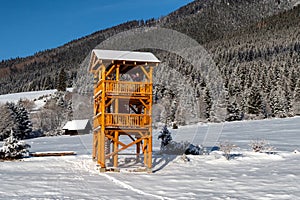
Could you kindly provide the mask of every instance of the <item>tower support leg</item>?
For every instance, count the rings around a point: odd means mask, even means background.
[[[118,145],[117,141],[119,141],[119,132],[117,131],[116,130],[114,134],[115,140],[113,144],[114,144],[114,152],[118,151]],[[116,153],[113,157],[113,164],[114,168],[117,168],[118,166],[118,153]]]

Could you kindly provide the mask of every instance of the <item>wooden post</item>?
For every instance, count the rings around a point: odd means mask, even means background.
[[[119,141],[119,131],[115,131],[114,136],[115,139],[114,144],[114,152],[118,151],[118,142],[116,141]],[[113,165],[116,169],[118,166],[118,154],[115,154],[113,157]]]
[[[98,135],[98,154],[99,158],[98,161],[101,168],[101,171],[105,171],[106,170],[105,155],[105,125],[104,127],[105,121],[105,96],[106,94],[105,89],[106,77],[105,70],[105,66],[102,66],[101,72],[101,82],[102,80],[101,87],[102,91],[101,98],[101,103],[100,101],[101,107],[101,126],[100,135]]]
[[[136,162],[140,162],[140,154],[141,142],[140,142],[136,144]]]
[[[153,72],[153,68],[154,67],[150,66],[149,73],[150,94],[149,103],[149,113],[150,117],[149,118],[149,122],[150,126],[149,127],[149,146],[148,155],[149,153],[148,162],[148,169],[149,171],[152,167],[152,135],[152,113],[153,97],[153,76],[152,78]]]

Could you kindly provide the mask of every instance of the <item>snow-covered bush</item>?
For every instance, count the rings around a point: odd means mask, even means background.
[[[168,154],[179,155],[185,153],[186,150],[190,144],[187,142],[182,142],[180,143],[173,141],[172,140],[171,132],[168,130],[166,125],[165,125],[157,138],[162,140],[161,143],[160,152],[163,153]]]
[[[269,142],[263,139],[258,139],[251,141],[251,143],[249,144],[254,152],[267,153],[273,153],[275,149],[273,146],[271,146]]]
[[[188,155],[202,155],[203,153],[203,148],[199,147],[201,146],[196,146],[192,144],[189,144],[188,148],[185,150],[185,154]]]
[[[161,143],[161,149],[162,149],[169,144],[172,140],[171,132],[167,129],[167,125],[166,124],[160,132],[158,136],[159,137],[157,138],[162,140]]]
[[[3,146],[4,147],[0,148],[0,158],[3,159],[19,159],[27,155],[29,152],[28,148],[30,148],[30,145],[27,144],[23,141],[19,141],[16,137],[13,130],[11,130],[11,133],[9,137],[4,140]]]
[[[190,155],[188,154],[193,155],[208,155],[213,151],[217,151],[221,149],[217,146],[207,147],[205,147],[201,145],[195,146],[197,145],[190,144],[187,149],[186,148],[185,154]]]
[[[220,151],[222,151],[224,156],[227,160],[230,160],[231,156],[232,157],[231,153],[234,148],[236,148],[236,146],[227,141],[223,142],[221,142],[220,145]]]
[[[190,144],[190,143],[186,141],[187,142],[180,142],[180,143],[173,141],[172,140],[169,144],[162,149],[161,150],[162,153],[176,155],[181,155],[185,153],[186,151],[186,150]]]
[[[218,149],[220,148],[216,146],[210,147],[204,147],[197,145],[192,144],[187,141],[183,142],[184,141],[178,142],[172,141],[172,139],[171,132],[168,130],[166,125],[165,125],[157,138],[162,140],[161,142],[160,153],[176,155],[186,154],[187,155],[199,155],[208,154],[212,151],[220,150]]]

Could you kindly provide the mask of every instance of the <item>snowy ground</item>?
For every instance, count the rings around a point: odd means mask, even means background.
[[[41,91],[34,91],[28,92],[14,93],[10,94],[0,95],[0,104],[4,104],[7,102],[12,102],[16,103],[21,99],[35,100],[34,102],[36,107],[34,108],[37,109],[38,109],[44,106],[46,97],[44,98],[39,99],[39,97],[46,96],[51,95],[49,94],[53,94],[58,90],[45,90]],[[68,89],[66,90],[71,92],[74,89],[72,88],[66,88]]]
[[[91,135],[38,138],[26,141],[32,146],[31,151],[77,151],[77,156],[53,157],[32,157],[19,162],[0,162],[0,199],[150,199],[257,199],[300,199],[300,153],[296,149],[300,150],[299,144],[300,134],[300,117],[293,118],[243,122],[225,123],[219,141],[227,140],[240,147],[235,153],[240,155],[228,161],[218,152],[209,155],[195,156],[187,156],[191,159],[187,163],[179,156],[156,155],[160,143],[156,140],[157,132],[154,132],[154,144],[153,169],[155,173],[150,174],[144,173],[132,173],[124,171],[120,173],[100,173],[96,170],[96,165],[91,159]],[[196,143],[201,144],[209,127],[208,125],[194,125],[183,127],[177,130],[172,130],[175,140],[186,138]],[[277,149],[278,153],[273,155],[252,152],[248,145],[250,141],[258,138],[266,139]]]

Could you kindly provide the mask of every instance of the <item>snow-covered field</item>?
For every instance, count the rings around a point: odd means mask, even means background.
[[[239,147],[234,153],[240,155],[228,161],[218,151],[209,155],[193,156],[188,156],[189,162],[184,161],[181,156],[158,155],[159,143],[156,138],[158,130],[154,132],[154,146],[153,167],[154,173],[136,173],[125,171],[118,173],[99,173],[96,169],[96,165],[91,159],[92,135],[36,138],[26,141],[32,146],[31,151],[77,151],[77,156],[53,157],[37,157],[27,158],[22,161],[8,162],[0,162],[0,199],[139,199],[267,199],[300,199],[300,154],[299,150],[300,132],[300,117],[293,118],[242,122],[225,123],[219,141],[229,141]],[[195,144],[201,144],[210,125],[194,125],[179,128],[178,130],[172,130],[174,139],[179,141],[183,138],[190,140]],[[250,141],[258,138],[268,140],[277,150],[276,154],[253,153],[248,145]]]
[[[34,110],[38,110],[39,109],[45,105],[45,99],[47,99],[47,95],[48,96],[55,93],[57,91],[55,88],[54,90],[50,90],[36,91],[26,92],[14,93],[10,94],[0,95],[0,104],[4,104],[8,102],[10,102],[17,103],[20,99],[25,100],[23,99],[34,100],[35,105]],[[68,89],[66,90],[71,92],[74,89],[72,88],[66,88]]]
[[[37,99],[42,96],[45,95],[47,95],[55,93],[58,90],[45,90],[41,91],[36,91],[28,92],[14,93],[10,94],[0,95],[0,103],[6,103],[7,101],[16,103],[18,101],[21,99],[27,99],[32,100]],[[72,88],[67,88],[67,91],[71,91],[74,89]]]
[[[34,91],[30,92],[14,93],[10,94],[0,95],[0,103],[6,103],[8,101],[16,103],[17,102],[21,99],[27,99],[31,100],[39,98],[39,97],[45,95],[52,94],[57,91],[55,90],[46,90],[42,91]]]

